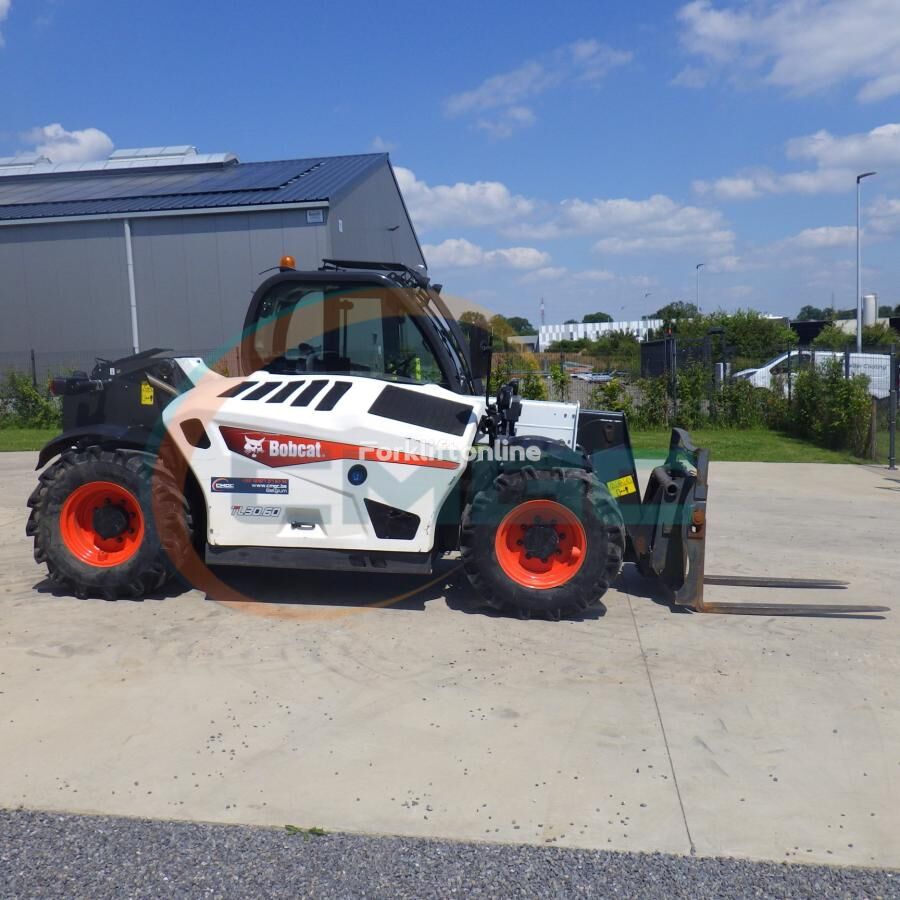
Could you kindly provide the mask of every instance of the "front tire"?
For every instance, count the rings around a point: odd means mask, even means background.
[[[625,534],[621,512],[605,486],[586,470],[559,468],[545,471],[527,467],[514,472],[499,475],[490,487],[478,492],[463,512],[460,546],[464,567],[472,586],[495,608],[514,612],[525,619],[537,614],[552,619],[580,615],[591,608],[601,606],[601,598],[620,572],[624,553]]]
[[[131,450],[106,450],[96,446],[81,450],[69,450],[39,476],[39,484],[27,502],[32,509],[25,532],[34,538],[34,559],[47,565],[49,578],[58,588],[79,597],[100,596],[111,600],[120,597],[140,597],[160,589],[175,573],[190,540],[190,516],[185,499],[168,470],[153,455]]]

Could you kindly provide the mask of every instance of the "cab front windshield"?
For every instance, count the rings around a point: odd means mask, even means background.
[[[285,282],[277,285],[262,299],[252,339],[255,367],[277,374],[304,374],[309,373],[355,375],[412,383],[444,383],[438,361],[416,320],[396,291],[376,286],[313,284]]]

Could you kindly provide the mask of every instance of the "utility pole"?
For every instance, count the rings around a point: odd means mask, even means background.
[[[701,277],[701,271],[704,267],[706,263],[698,263],[695,268],[696,270],[696,302],[698,313],[702,312],[701,299],[701,291],[700,287]]]
[[[861,183],[863,179],[878,174],[871,171],[856,175],[856,270],[857,280],[856,293],[857,323],[856,346],[857,353],[862,352],[863,314],[861,276],[861,246],[860,237]]]

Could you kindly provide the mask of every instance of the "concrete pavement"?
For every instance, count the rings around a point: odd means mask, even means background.
[[[448,569],[433,583],[321,573],[236,571],[221,576],[262,603],[225,603],[191,590],[142,602],[81,600],[50,594],[24,535],[25,501],[34,483],[34,454],[2,454],[0,466],[0,806],[269,825],[321,826],[329,830],[900,867],[900,609],[879,620],[774,619],[673,613],[650,595],[650,586],[630,570],[607,597],[608,614],[582,622],[523,622],[476,612],[465,581]],[[881,469],[846,466],[713,463],[711,477],[708,572],[847,578],[852,589],[817,599],[894,605],[896,597],[900,481]],[[710,587],[709,596],[724,599],[806,600],[787,592]],[[399,594],[406,599],[382,609],[368,605]]]

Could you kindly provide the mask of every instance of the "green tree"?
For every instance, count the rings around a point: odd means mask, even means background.
[[[611,315],[601,311],[586,314],[583,318],[582,323],[606,323],[614,321]]]
[[[674,301],[660,308],[653,314],[652,318],[661,319],[668,323],[684,319],[689,319],[699,317],[699,311],[696,305],[692,303],[681,301]]]
[[[814,321],[823,320],[827,318],[826,312],[822,309],[809,305],[804,305],[800,310],[796,317],[796,321]]]
[[[679,338],[703,338],[712,329],[721,328],[725,344],[730,348],[734,356],[746,360],[748,365],[765,361],[797,343],[797,334],[780,319],[767,318],[756,311],[748,309],[731,312],[720,311],[690,319],[679,320],[674,328]]]
[[[888,318],[894,315],[893,308],[889,305],[879,305],[878,316],[881,318]]]
[[[834,324],[828,324],[812,342],[812,347],[823,349],[841,350],[850,347],[855,341],[854,335],[844,331]]]
[[[485,316],[481,313],[476,311],[471,310],[462,313],[458,321],[463,325],[475,325],[485,330],[489,330],[489,323]]]
[[[510,322],[504,316],[496,314],[489,319],[490,328],[494,336],[501,341],[505,341],[508,338],[516,334],[516,333]]]
[[[506,320],[516,334],[522,336],[535,334],[536,330],[527,318],[517,316],[513,316],[506,319]]]
[[[566,320],[565,320],[564,324],[580,324],[577,319],[568,319]]]
[[[871,347],[886,346],[900,342],[900,334],[885,323],[876,323],[870,326],[865,326],[863,330],[863,338],[862,343],[864,347]]]

